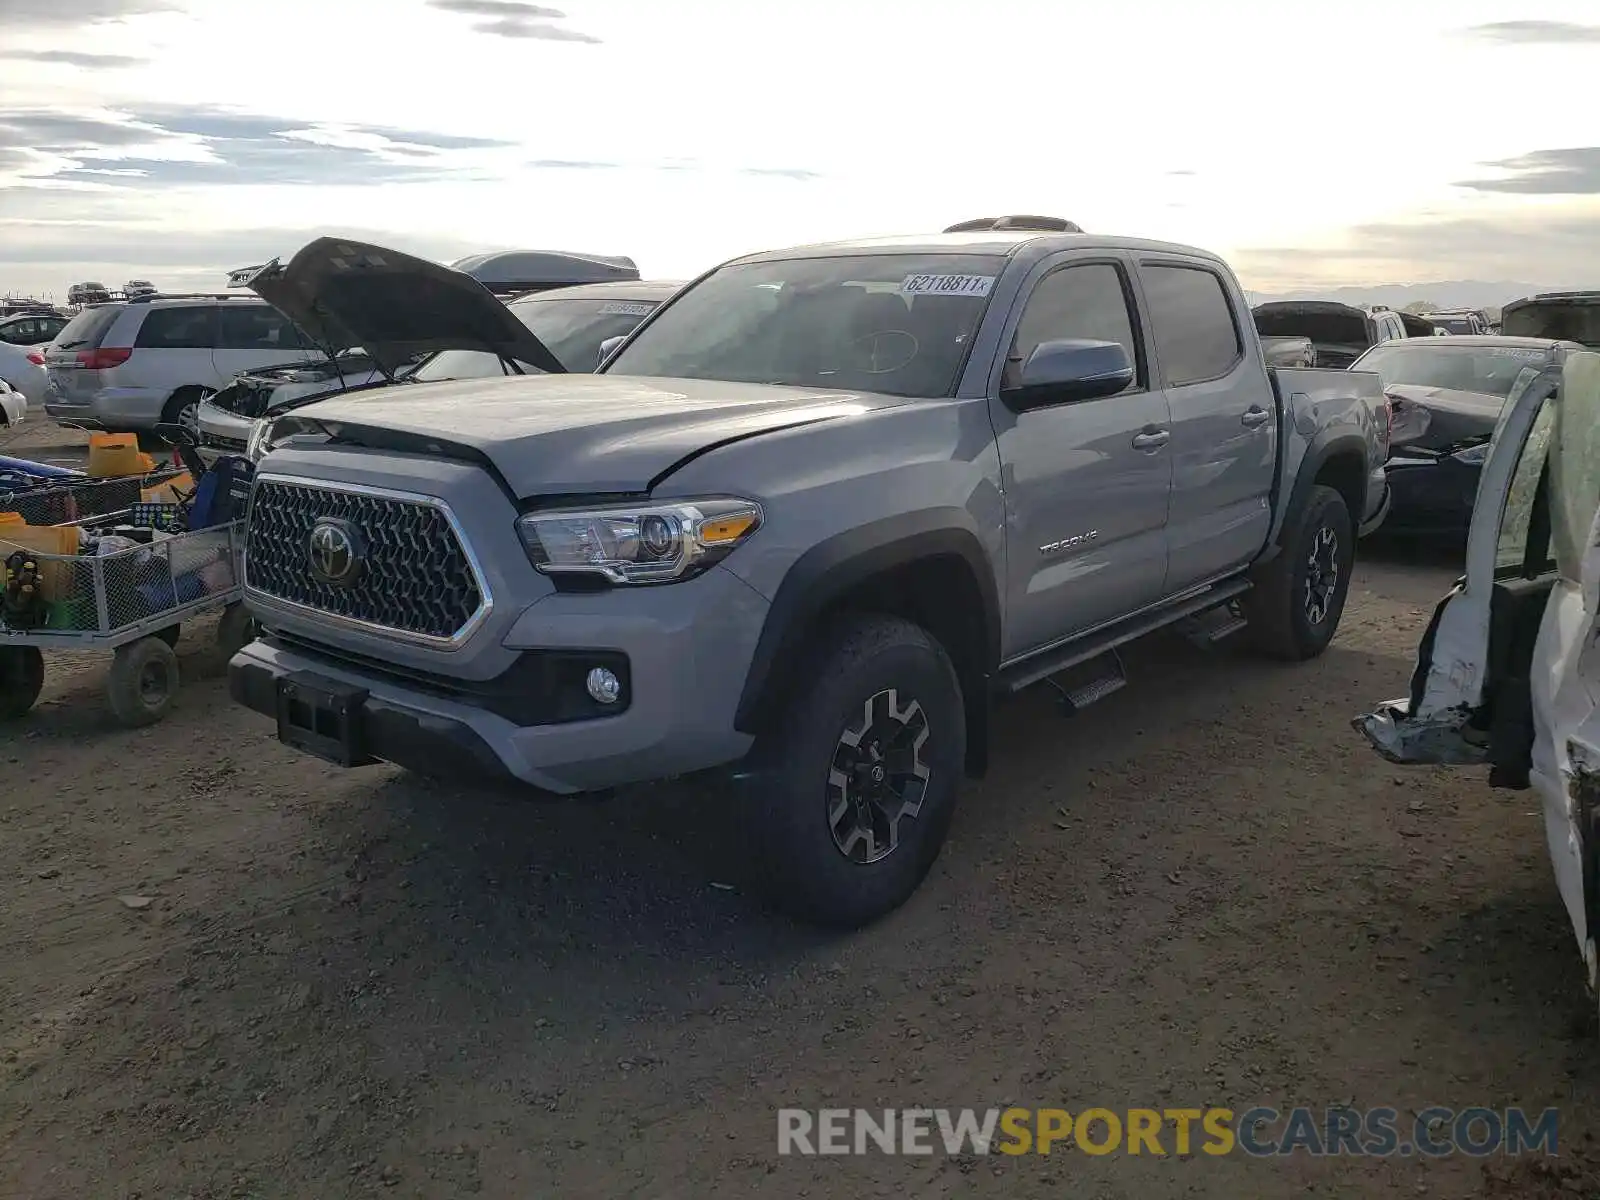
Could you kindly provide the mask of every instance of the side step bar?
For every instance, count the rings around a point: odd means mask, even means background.
[[[1013,694],[1067,669],[1087,662],[1148,634],[1218,608],[1249,590],[1252,584],[1246,579],[1236,579],[1210,586],[1203,591],[1157,610],[1136,616],[1029,658],[999,673],[996,678],[997,691]],[[1219,637],[1243,626],[1241,622],[1223,630]],[[1101,693],[1108,694],[1120,683]]]

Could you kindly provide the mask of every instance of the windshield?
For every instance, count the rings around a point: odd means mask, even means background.
[[[1376,372],[1385,386],[1410,385],[1472,392],[1502,398],[1506,398],[1523,367],[1541,364],[1549,355],[1541,348],[1502,346],[1451,347],[1432,343],[1406,345],[1390,343],[1374,349],[1355,364],[1355,369]]]
[[[850,388],[911,397],[939,397],[951,394],[1004,259],[993,255],[873,255],[751,262],[721,268],[685,292],[636,335],[607,366],[607,374],[734,381],[825,388]]]
[[[571,372],[585,373],[595,371],[602,342],[612,337],[630,333],[661,301],[621,299],[564,299],[553,297],[516,301],[507,306]],[[438,353],[408,376],[413,382],[433,382],[513,373],[491,351],[449,350]],[[543,373],[530,364],[520,364],[527,374]]]

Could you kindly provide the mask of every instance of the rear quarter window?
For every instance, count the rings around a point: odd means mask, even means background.
[[[1231,302],[1220,276],[1203,266],[1143,265],[1140,272],[1165,385],[1177,387],[1219,379],[1230,373],[1243,356],[1243,345]]]
[[[145,315],[135,341],[137,348],[191,349],[212,349],[217,343],[217,309],[213,306],[183,306],[164,308],[152,308]]]
[[[69,320],[55,339],[56,349],[97,349],[121,312],[121,306],[106,306],[84,309]]]

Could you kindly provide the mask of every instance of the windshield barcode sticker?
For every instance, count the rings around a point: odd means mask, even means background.
[[[996,278],[989,276],[966,275],[914,274],[906,277],[900,284],[899,293],[910,296],[927,295],[973,297],[983,297],[988,295]]]
[[[1488,354],[1492,357],[1506,357],[1532,361],[1547,357],[1548,351],[1541,349],[1500,347],[1491,349]]]
[[[653,308],[653,304],[634,302],[609,302],[601,306],[599,311],[600,315],[614,315],[637,316],[641,317],[649,315]]]

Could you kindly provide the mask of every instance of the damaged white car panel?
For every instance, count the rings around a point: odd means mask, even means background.
[[[1491,786],[1534,789],[1540,797],[1554,874],[1593,988],[1600,982],[1593,930],[1600,925],[1600,558],[1600,353],[1573,351],[1516,386],[1494,435],[1476,499],[1464,578],[1440,605],[1419,650],[1412,697],[1380,706],[1354,723],[1384,757],[1399,763],[1488,764]]]

